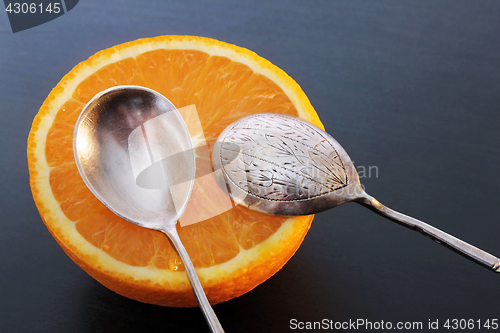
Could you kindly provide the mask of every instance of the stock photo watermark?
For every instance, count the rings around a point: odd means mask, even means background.
[[[373,178],[379,178],[379,171],[378,166],[368,166],[358,165],[360,166],[356,166],[356,171],[357,169],[358,176],[360,179]]]
[[[380,320],[376,321],[365,319],[350,319],[346,321],[337,321],[326,318],[319,321],[301,321],[297,319],[291,319],[289,322],[289,328],[293,330],[318,331],[319,330],[332,330],[371,331],[397,330],[402,331],[435,330],[467,330],[471,331],[486,330],[495,330],[499,329],[499,319],[447,319],[443,320],[437,319],[429,319],[425,321],[400,321],[396,322]]]
[[[15,33],[35,27],[56,19],[70,11],[78,4],[79,0],[54,0],[22,1],[16,1],[4,0],[5,10],[7,14],[11,28],[13,33]]]

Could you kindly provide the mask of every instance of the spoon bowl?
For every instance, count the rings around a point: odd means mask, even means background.
[[[175,224],[184,211],[192,190],[195,170],[194,157],[189,133],[180,114],[172,103],[162,96],[146,88],[130,86],[121,86],[106,90],[98,94],[86,105],[77,121],[74,134],[74,153],[78,169],[84,181],[96,197],[115,213],[126,220],[146,228],[161,230],[165,224]],[[152,189],[139,182],[142,175],[149,172],[154,174],[149,178],[157,178],[160,185]],[[176,185],[176,207],[170,185]]]
[[[199,304],[209,325],[213,332],[224,332],[206,297],[191,261],[177,233],[176,224],[187,206],[193,188],[195,173],[195,160],[190,135],[181,115],[172,103],[162,95],[150,89],[137,86],[118,86],[100,92],[84,107],[76,123],[73,141],[74,154],[77,167],[85,183],[92,192],[103,204],[120,217],[142,227],[160,231],[166,235],[174,246],[182,260]]]

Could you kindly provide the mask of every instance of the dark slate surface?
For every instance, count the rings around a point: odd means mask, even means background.
[[[362,179],[367,191],[387,205],[429,223],[500,256],[499,235],[500,171],[500,3],[493,1],[239,1],[80,1],[70,12],[43,25],[13,34],[5,12],[0,13],[0,191],[0,332],[203,332],[208,330],[199,309],[173,309],[144,304],[118,296],[97,283],[66,256],[42,223],[31,196],[25,149],[31,123],[45,97],[65,73],[97,51],[133,39],[168,34],[204,35],[248,48],[285,70],[301,85],[329,131],[344,146],[359,169],[373,170],[371,176]],[[326,319],[341,322],[363,319],[375,322],[422,322],[426,332],[429,321],[439,320],[441,330],[446,319],[472,319],[476,320],[500,319],[500,275],[491,272],[420,235],[395,224],[353,203],[319,214],[299,251],[280,272],[250,293],[214,308],[227,332],[291,332],[290,320],[311,321]]]

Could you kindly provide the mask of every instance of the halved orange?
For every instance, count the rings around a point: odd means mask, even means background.
[[[66,253],[89,274],[105,286],[124,296],[144,302],[168,306],[188,307],[197,305],[179,257],[162,233],[141,228],[119,218],[110,211],[87,189],[76,168],[72,148],[72,138],[75,122],[84,105],[98,92],[113,86],[128,84],[144,86],[160,92],[179,108],[195,104],[200,118],[204,136],[208,142],[213,142],[227,125],[241,117],[252,113],[271,112],[293,114],[322,127],[317,115],[301,88],[286,73],[251,51],[208,38],[181,36],[164,36],[125,43],[99,52],[70,71],[51,92],[40,109],[33,123],[28,142],[28,156],[31,187],[35,202],[48,229]],[[229,300],[251,290],[277,272],[298,249],[312,222],[312,216],[288,218],[269,216],[253,212],[241,207],[236,207],[202,222],[178,228],[180,237],[192,259],[208,298],[212,304]],[[194,191],[186,214],[196,215],[203,205],[218,206],[217,197],[211,194],[211,186],[201,185]],[[197,154],[198,168],[209,168],[209,156]],[[199,133],[191,133],[194,142]]]

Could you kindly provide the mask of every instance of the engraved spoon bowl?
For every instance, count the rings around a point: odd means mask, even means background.
[[[364,191],[353,163],[344,149],[332,136],[319,128],[295,117],[280,114],[262,113],[242,118],[230,125],[220,134],[213,149],[212,160],[214,170],[221,170],[218,181],[220,186],[227,189],[229,194],[236,203],[263,213],[286,216],[314,214],[337,206],[352,201],[362,204],[379,214],[404,226],[414,229],[463,255],[500,273],[500,259],[434,227],[416,219],[393,210],[385,206]]]

